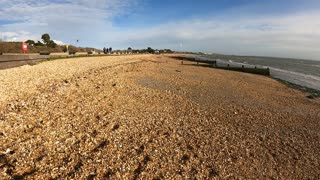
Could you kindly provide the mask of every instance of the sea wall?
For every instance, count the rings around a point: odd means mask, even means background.
[[[5,62],[18,61],[35,60],[42,59],[46,59],[50,57],[49,55],[0,55],[0,62]]]

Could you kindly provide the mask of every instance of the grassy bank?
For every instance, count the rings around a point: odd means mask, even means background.
[[[23,42],[0,42],[0,54],[3,53],[22,53],[21,44]],[[44,45],[42,46],[28,46],[28,53],[38,53],[41,51],[47,51],[51,53],[53,53],[64,52],[65,48],[65,45],[58,45],[54,48],[45,46]],[[71,46],[70,44],[69,49],[70,51],[81,52],[87,52],[93,50],[91,49],[95,49],[97,51],[102,51],[94,48],[84,47],[86,48]]]

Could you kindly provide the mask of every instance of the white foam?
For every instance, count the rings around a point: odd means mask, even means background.
[[[320,90],[320,77],[313,75],[309,75],[301,73],[295,72],[290,71],[277,68],[270,67],[271,72],[271,76],[277,78],[290,82],[296,84],[319,90]]]

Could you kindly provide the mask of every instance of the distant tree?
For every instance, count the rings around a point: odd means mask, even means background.
[[[28,40],[24,42],[27,43],[29,45],[35,45],[35,41],[31,40]]]
[[[35,42],[35,46],[41,46],[45,45],[41,42],[39,40],[36,44]]]
[[[109,53],[112,53],[112,47],[109,48]]]
[[[47,45],[49,47],[54,48],[58,45],[52,40],[50,40]]]
[[[156,51],[150,47],[148,47],[147,50],[147,52],[152,53],[154,53]]]
[[[43,40],[44,44],[49,44],[50,42],[50,35],[46,33],[47,34],[43,34],[41,38]]]
[[[139,50],[132,50],[132,53],[135,54],[139,53]]]
[[[130,47],[129,46],[127,50],[130,52],[132,51],[132,48]]]
[[[171,53],[174,52],[170,49],[164,49],[164,52],[167,53]]]

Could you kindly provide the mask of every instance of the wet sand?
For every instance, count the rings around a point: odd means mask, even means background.
[[[51,178],[126,179],[171,179],[190,178],[207,179],[244,178],[260,179],[265,178],[318,179],[320,175],[320,99],[308,99],[304,93],[290,88],[270,78],[262,76],[203,67],[190,63],[182,63],[163,55],[135,55],[132,56],[79,58],[46,62],[33,66],[26,66],[0,71],[0,175],[3,179],[22,178],[30,179]]]

